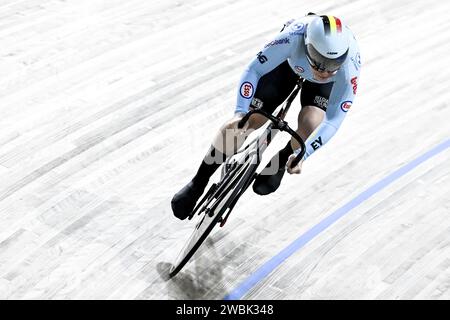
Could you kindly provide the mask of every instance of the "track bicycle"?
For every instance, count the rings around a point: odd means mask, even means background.
[[[304,142],[298,134],[290,128],[288,124],[284,119],[290,107],[292,102],[302,87],[302,79],[299,79],[297,84],[287,99],[283,107],[278,111],[276,116],[268,113],[260,108],[253,109],[246,114],[238,123],[238,128],[242,129],[250,117],[254,114],[260,114],[267,118],[270,122],[263,132],[248,143],[244,144],[235,154],[229,157],[222,165],[220,182],[212,184],[208,190],[199,201],[187,219],[191,220],[196,216],[200,216],[191,235],[179,254],[175,262],[171,267],[168,275],[173,278],[186,264],[192,257],[211,232],[216,225],[223,227],[240,197],[254,181],[257,175],[256,171],[261,161],[262,155],[272,140],[279,131],[283,131],[288,133],[298,141],[301,147],[301,151],[292,162],[291,167],[295,167],[303,157],[305,152],[305,146]]]

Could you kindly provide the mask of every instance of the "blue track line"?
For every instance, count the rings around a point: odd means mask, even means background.
[[[450,147],[450,138],[434,148],[393,172],[361,193],[353,199],[332,213],[299,237],[287,247],[263,265],[252,274],[242,283],[225,296],[224,300],[236,300],[241,299],[244,295],[288,258],[297,251],[307,244],[311,240],[351,210],[407,173],[415,168],[422,163]]]

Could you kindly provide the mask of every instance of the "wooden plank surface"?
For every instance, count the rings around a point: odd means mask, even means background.
[[[0,299],[220,299],[296,238],[371,185],[450,137],[449,79],[448,75],[450,36],[448,32],[450,3],[443,1],[332,1],[293,2],[223,1],[151,1],[135,0],[125,1],[4,1],[0,5],[0,262]],[[242,197],[225,228],[214,233],[202,250],[202,255],[169,282],[163,276],[193,225],[171,217],[170,198],[195,172],[218,127],[233,114],[238,80],[246,64],[288,19],[304,15],[309,11],[340,16],[354,30],[360,45],[363,65],[357,98],[342,127],[329,144],[306,161],[301,176],[287,176],[276,194],[261,197],[249,192]],[[245,295],[245,299],[450,299],[450,150],[446,150],[411,171],[360,205],[305,246]],[[299,109],[297,101],[287,119],[293,121]],[[281,137],[273,146],[281,146],[288,137]]]

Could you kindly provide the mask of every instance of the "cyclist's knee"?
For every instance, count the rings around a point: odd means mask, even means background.
[[[248,128],[251,129],[255,130],[259,128],[267,122],[267,118],[264,116],[260,114],[253,114],[249,119],[249,123]]]
[[[225,132],[228,130],[237,134],[242,134],[243,131],[255,130],[261,127],[267,120],[264,116],[258,114],[254,114],[249,118],[247,122],[242,129],[239,129],[238,126],[239,121],[245,116],[245,113],[236,113],[235,115],[222,126],[222,131]]]
[[[221,126],[220,130],[213,143],[214,147],[224,154],[229,155],[235,152],[242,144],[246,137],[243,129],[238,129],[238,122],[242,119],[243,115],[235,115],[234,117],[228,120]]]
[[[225,122],[222,126],[222,131],[231,130],[236,131],[241,129],[238,129],[238,125],[239,121],[243,118],[245,114],[235,114],[234,117]]]
[[[303,130],[303,132],[306,136],[306,138],[321,124],[325,116],[325,111],[317,107],[313,106],[304,106],[300,112],[298,118],[298,128]]]

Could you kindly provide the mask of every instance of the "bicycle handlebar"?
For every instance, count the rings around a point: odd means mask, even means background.
[[[305,153],[306,149],[304,142],[300,136],[288,126],[288,123],[282,119],[276,117],[272,115],[261,109],[253,109],[246,114],[238,123],[238,129],[242,129],[246,122],[247,122],[251,115],[256,114],[260,114],[271,120],[274,125],[274,128],[281,130],[279,131],[284,131],[290,134],[293,138],[297,140],[301,147],[301,152],[299,153],[291,164],[291,168],[294,168],[300,161],[303,157]]]

